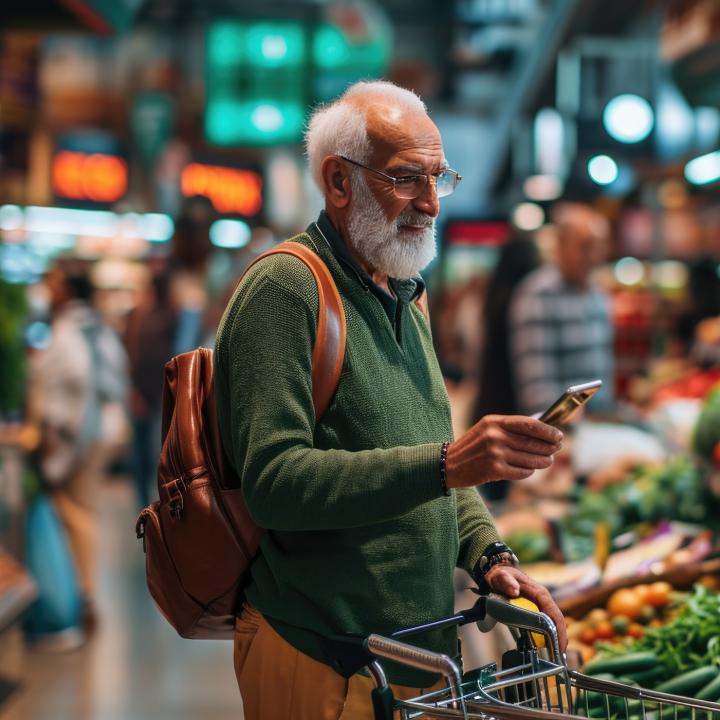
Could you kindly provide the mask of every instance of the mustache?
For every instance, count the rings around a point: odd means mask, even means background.
[[[425,214],[412,212],[407,212],[399,216],[396,221],[396,227],[400,227],[404,225],[411,225],[425,227],[431,227],[434,225],[435,219]]]

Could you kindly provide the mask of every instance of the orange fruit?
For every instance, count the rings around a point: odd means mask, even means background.
[[[611,622],[607,621],[602,621],[596,625],[595,630],[596,635],[597,639],[609,639],[615,636],[615,630]]]
[[[666,582],[659,581],[649,585],[646,601],[646,603],[656,608],[660,608],[664,607],[668,604],[672,590],[672,586]]]
[[[607,606],[609,612],[611,616],[623,615],[635,621],[639,616],[644,603],[637,593],[628,588],[616,590],[610,597]]]
[[[627,633],[628,636],[637,639],[643,636],[644,632],[643,626],[638,623],[631,623],[628,628]]]

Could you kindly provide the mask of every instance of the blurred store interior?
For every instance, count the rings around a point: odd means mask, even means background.
[[[180,640],[155,609],[145,586],[142,546],[134,535],[135,514],[157,494],[152,475],[159,445],[159,409],[163,363],[178,351],[213,343],[215,329],[239,275],[255,256],[306,227],[323,207],[303,156],[302,136],[308,112],[362,78],[385,78],[419,93],[442,134],[446,157],[464,178],[457,192],[442,201],[437,226],[438,256],[427,271],[434,342],[447,382],[458,432],[477,420],[486,351],[484,301],[502,250],[510,243],[531,242],[543,259],[552,258],[557,237],[555,209],[560,201],[589,205],[610,229],[593,281],[609,299],[613,336],[615,424],[626,422],[650,444],[653,459],[690,446],[690,429],[720,365],[720,4],[711,0],[265,0],[31,0],[5,2],[0,10],[0,720],[30,720],[243,717],[228,643]],[[69,291],[86,299],[117,344],[108,350],[123,376],[109,425],[113,452],[96,465],[102,481],[82,512],[97,512],[92,600],[70,586],[53,552],[43,465],[45,398],[37,390],[55,370],[42,362],[55,330],[53,308]],[[514,503],[546,502],[553,520],[574,485],[563,476],[548,478],[548,499],[534,482],[492,499],[497,513]],[[606,469],[597,451],[563,468],[575,477]],[[65,612],[76,632],[48,640],[45,616]],[[658,410],[658,391],[672,383],[686,403]],[[90,373],[98,361],[90,350]]]

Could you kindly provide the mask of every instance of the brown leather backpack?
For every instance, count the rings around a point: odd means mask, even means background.
[[[161,613],[182,637],[202,639],[232,639],[235,615],[242,601],[251,563],[258,551],[263,531],[255,525],[245,505],[238,481],[224,453],[217,422],[214,392],[212,351],[204,347],[172,358],[165,366],[162,421],[162,445],[158,470],[159,499],[141,512],[136,523],[136,535],[143,540],[148,588]],[[326,410],[337,388],[345,350],[346,328],[342,302],[330,272],[318,255],[299,243],[286,242],[261,255],[256,262],[272,254],[290,254],[302,260],[314,274],[319,293],[319,311],[317,333],[312,359],[313,402],[317,419]]]

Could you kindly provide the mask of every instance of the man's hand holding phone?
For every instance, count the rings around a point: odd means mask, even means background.
[[[536,419],[524,416],[507,416],[489,415],[484,417],[449,446],[446,464],[446,480],[448,488],[476,486],[499,480],[519,480],[529,477],[536,470],[551,467],[553,460],[553,455],[560,450],[563,436],[561,431]]]
[[[554,454],[560,451],[563,435],[557,426],[562,426],[573,412],[583,405],[598,391],[602,384],[599,379],[571,387],[539,417],[487,415],[449,446],[446,463],[446,480],[448,488],[476,486],[499,480],[520,480],[530,477],[536,470],[552,466]]]

